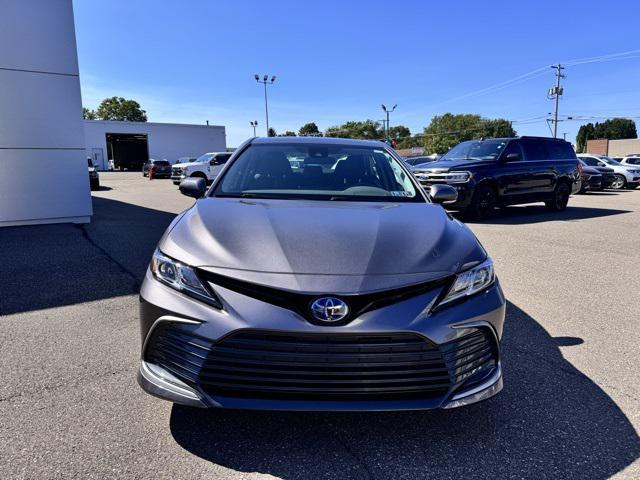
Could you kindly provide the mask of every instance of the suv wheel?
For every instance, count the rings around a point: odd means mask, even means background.
[[[470,204],[465,213],[466,213],[467,218],[474,220],[482,220],[491,216],[497,204],[497,194],[495,190],[491,185],[485,184],[481,184],[476,189],[474,193]]]
[[[615,178],[615,179],[611,185],[612,190],[613,189],[621,189],[625,187],[626,183],[626,179],[623,175],[617,174],[616,173]]]
[[[562,211],[566,209],[571,191],[569,186],[566,182],[562,182],[557,185],[555,190],[551,199],[545,202],[547,209],[554,211]]]

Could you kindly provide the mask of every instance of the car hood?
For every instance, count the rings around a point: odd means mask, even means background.
[[[185,263],[238,279],[296,291],[350,293],[391,288],[442,278],[467,268],[485,259],[486,253],[468,227],[448,215],[439,205],[423,203],[340,202],[206,198],[200,200],[170,227],[158,246],[165,254]]]
[[[185,163],[175,164],[171,167],[180,168],[184,168],[192,166],[203,166],[201,165],[208,163],[206,162],[189,162]]]
[[[437,170],[445,172],[451,170],[461,170],[472,167],[480,165],[486,165],[491,162],[485,161],[457,160],[446,160],[444,161],[436,161],[414,167],[412,171],[433,170]]]

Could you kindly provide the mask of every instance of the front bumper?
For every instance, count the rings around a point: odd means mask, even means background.
[[[599,190],[602,186],[602,176],[594,176],[596,175],[588,176],[583,175],[581,181],[582,179],[582,188],[585,190]]]
[[[433,310],[428,309],[440,293],[441,288],[363,314],[344,326],[320,326],[311,324],[294,312],[221,288],[215,288],[226,309],[220,311],[187,297],[159,283],[147,272],[140,296],[141,329],[143,344],[138,382],[147,393],[175,402],[192,406],[273,410],[340,411],[412,410],[459,407],[489,398],[502,390],[500,346],[505,313],[505,300],[498,281],[486,290],[460,303]],[[421,373],[420,385],[434,385],[436,372],[414,362],[437,365],[445,372],[433,390],[414,389],[415,376]],[[346,396],[342,390],[337,394],[309,390],[309,384],[316,388],[319,383],[332,382],[355,394]],[[399,364],[383,364],[363,373],[364,365],[371,365],[369,354],[379,359],[402,359],[405,370],[397,371]],[[338,358],[355,362],[348,365],[348,380],[335,379]],[[386,381],[403,387],[390,393]],[[300,356],[305,359],[303,375],[297,362]],[[264,391],[265,385],[275,386],[276,394]],[[354,354],[352,342],[357,340],[358,353]],[[382,343],[395,338],[403,343]],[[286,344],[287,355],[277,349]],[[306,376],[310,368],[316,369],[310,378]],[[323,345],[322,353],[317,351],[318,341]],[[281,394],[282,384],[287,386],[287,393]],[[263,369],[261,375],[254,374],[256,368]],[[281,355],[275,363],[273,355]],[[247,369],[247,354],[251,364]]]

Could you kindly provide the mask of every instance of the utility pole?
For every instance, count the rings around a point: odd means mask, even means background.
[[[556,65],[553,65],[550,67],[556,70],[556,85],[549,90],[549,97],[554,99],[555,101],[554,120],[553,137],[557,138],[558,117],[559,101],[560,96],[563,94],[563,89],[560,85],[561,79],[566,77],[562,73],[565,67],[560,64]]]
[[[273,85],[276,78],[275,76],[272,76],[270,81],[268,81],[268,75],[265,74],[261,80],[258,74],[255,74],[254,78],[258,83],[262,83],[264,86],[265,111],[266,119],[266,127],[267,137],[269,136],[268,131],[269,133],[269,122],[268,111],[267,90],[267,85]]]

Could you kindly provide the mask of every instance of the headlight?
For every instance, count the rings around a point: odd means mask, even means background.
[[[202,284],[193,268],[179,262],[166,256],[158,249],[156,249],[152,258],[150,269],[156,279],[161,282],[185,294],[195,298],[217,308],[222,309],[222,304],[218,298]]]
[[[466,171],[464,172],[456,172],[448,173],[445,175],[445,179],[447,182],[454,183],[463,183],[468,181],[471,177],[471,173]]]
[[[492,259],[488,258],[483,263],[457,275],[454,283],[447,294],[439,304],[442,305],[463,297],[469,296],[485,289],[495,281],[495,277]]]

